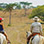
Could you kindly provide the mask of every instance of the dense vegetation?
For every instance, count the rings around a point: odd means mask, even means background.
[[[44,21],[44,4],[43,6],[39,6],[36,8],[34,8],[31,15],[29,15],[29,18],[31,18],[35,16],[37,16]]]
[[[4,9],[0,7],[0,10],[2,10]]]

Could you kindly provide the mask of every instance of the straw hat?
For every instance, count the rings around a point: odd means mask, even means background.
[[[36,15],[33,19],[35,22],[35,20],[39,21],[40,20]]]

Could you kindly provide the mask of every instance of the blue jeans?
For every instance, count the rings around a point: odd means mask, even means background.
[[[4,32],[4,30],[0,31],[0,32]]]

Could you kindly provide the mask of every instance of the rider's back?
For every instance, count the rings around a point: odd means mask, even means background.
[[[4,30],[3,29],[3,27],[0,23],[0,31]]]
[[[31,28],[32,28],[32,32],[36,32],[40,33],[41,28],[40,30],[41,27],[41,23],[37,22],[33,22],[35,23],[32,23]]]

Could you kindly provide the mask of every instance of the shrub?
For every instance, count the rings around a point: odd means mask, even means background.
[[[11,26],[11,24],[8,24],[8,26]]]
[[[44,21],[44,5],[42,6],[40,6],[36,8],[34,8],[31,14],[30,16],[29,14],[29,18],[34,18],[32,17],[37,16]]]
[[[3,10],[3,8],[0,8],[0,10]]]

